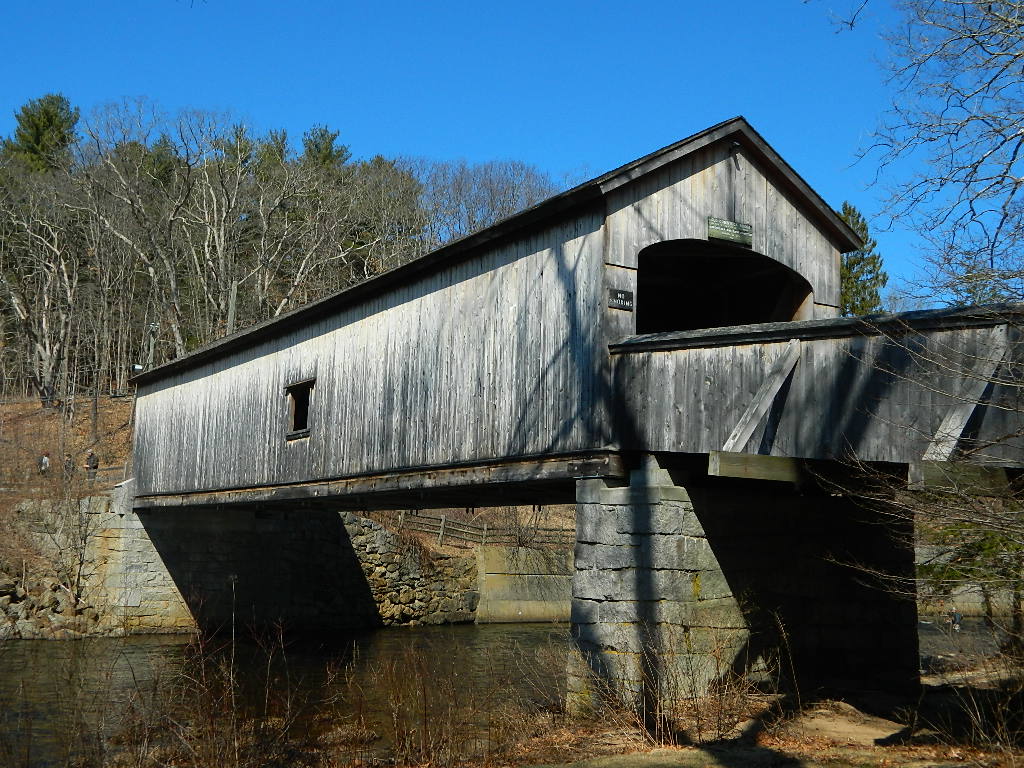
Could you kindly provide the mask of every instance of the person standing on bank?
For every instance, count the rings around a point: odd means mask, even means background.
[[[87,453],[85,464],[84,466],[86,471],[87,480],[91,483],[95,481],[99,465],[99,459],[92,449],[89,449]]]
[[[40,457],[38,463],[38,471],[40,475],[48,475],[50,466],[49,452],[44,452]]]
[[[949,615],[949,619],[951,631],[955,633],[959,633],[961,629],[962,617],[963,619],[962,613],[954,606],[952,606]]]

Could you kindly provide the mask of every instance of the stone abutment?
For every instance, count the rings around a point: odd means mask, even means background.
[[[651,456],[631,475],[628,487],[614,487],[601,480],[579,480],[577,487],[577,540],[572,592],[572,626],[580,657],[570,667],[570,687],[576,706],[591,706],[600,695],[611,694],[647,711],[666,701],[692,698],[737,675],[776,682],[804,693],[872,689],[906,693],[917,685],[918,655],[915,600],[906,587],[912,582],[914,564],[910,533],[891,520],[844,497],[818,491],[802,494],[783,484],[708,478],[682,485]],[[878,572],[901,578],[898,589]]]

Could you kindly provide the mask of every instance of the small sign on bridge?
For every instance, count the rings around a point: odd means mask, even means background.
[[[632,291],[610,288],[609,292],[608,307],[629,311],[633,311],[634,307],[634,295]]]
[[[707,220],[708,232],[708,239],[725,240],[747,246],[752,246],[752,238],[753,230],[752,225],[708,216]]]

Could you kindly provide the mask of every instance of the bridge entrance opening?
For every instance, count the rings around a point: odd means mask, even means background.
[[[795,271],[768,257],[739,246],[700,240],[676,240],[653,244],[638,254],[636,310],[636,332],[640,334],[698,329],[803,319],[802,312],[811,295],[810,284]]]

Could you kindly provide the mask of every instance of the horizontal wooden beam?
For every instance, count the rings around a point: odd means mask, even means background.
[[[803,460],[787,457],[750,454],[721,451],[713,451],[709,453],[708,466],[708,475],[713,476],[775,481],[798,484],[802,482],[806,477],[803,467]]]
[[[930,490],[939,492],[960,493],[976,496],[1009,496],[1013,491],[1010,474],[1006,468],[975,465],[962,462],[955,462],[923,460],[911,463],[908,467],[908,487],[915,490]]]
[[[594,453],[529,460],[498,462],[490,464],[393,472],[296,484],[138,496],[133,504],[136,509],[149,509],[246,503],[279,503],[288,502],[321,504],[325,502],[356,502],[359,508],[372,507],[375,498],[387,498],[387,507],[426,507],[437,499],[462,499],[474,489],[502,488],[511,490],[513,497],[517,487],[538,489],[547,484],[563,483],[574,489],[574,480],[582,478],[625,478],[629,474],[620,456],[612,453]],[[439,507],[448,505],[438,501]]]
[[[686,331],[676,331],[637,335],[608,345],[611,355],[633,354],[643,352],[775,343],[797,338],[804,341],[885,335],[899,338],[907,334],[992,327],[1009,322],[1019,325],[1024,315],[1024,304],[1010,304],[948,309],[919,310],[894,314],[748,324]]]

